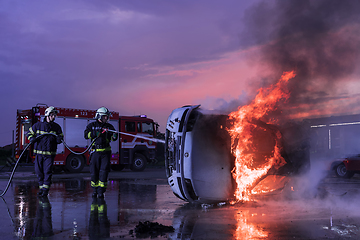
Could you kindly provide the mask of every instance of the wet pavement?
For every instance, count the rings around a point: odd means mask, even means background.
[[[137,173],[126,170],[110,173],[107,192],[104,200],[91,198],[92,190],[90,186],[90,175],[86,169],[80,174],[55,174],[48,199],[38,199],[37,194],[37,183],[32,168],[24,167],[16,173],[8,191],[0,203],[0,211],[3,215],[0,219],[1,239],[147,239],[336,239],[360,239],[360,208],[359,203],[360,175],[356,175],[351,179],[340,179],[330,175],[323,179],[317,187],[315,192],[311,191],[307,193],[294,191],[293,193],[285,192],[260,197],[256,201],[231,205],[227,203],[220,203],[216,205],[201,205],[189,204],[175,197],[167,183],[164,168],[149,168]],[[135,229],[138,223],[147,221],[173,227],[174,231],[170,232],[136,235]],[[0,189],[4,189],[7,183],[9,173],[0,172]]]

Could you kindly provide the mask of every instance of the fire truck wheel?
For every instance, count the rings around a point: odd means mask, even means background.
[[[114,171],[120,171],[124,169],[125,167],[125,165],[123,164],[119,164],[117,165],[111,165],[111,169]]]
[[[337,176],[342,178],[346,178],[350,179],[352,176],[353,178],[354,172],[351,172],[347,170],[344,164],[345,163],[343,163],[339,164],[335,169],[335,172]]]
[[[81,172],[84,167],[85,163],[83,162],[85,162],[83,157],[79,155],[71,154],[67,157],[66,162],[66,170],[69,172],[73,173],[77,173]]]
[[[131,170],[136,172],[143,171],[146,167],[147,162],[145,157],[144,156],[144,155],[138,153],[136,154],[135,154],[132,165],[130,167]]]

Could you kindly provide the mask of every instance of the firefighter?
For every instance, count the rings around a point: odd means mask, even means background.
[[[52,105],[45,110],[45,116],[43,122],[36,122],[33,126],[29,128],[28,138],[31,142],[35,140],[34,144],[35,164],[35,173],[37,174],[39,185],[39,190],[38,195],[42,197],[46,197],[49,191],[52,179],[52,171],[54,159],[56,155],[57,145],[61,143],[63,139],[63,134],[60,125],[54,122],[58,112]],[[37,139],[35,138],[41,135],[45,135]],[[55,134],[53,135],[47,135],[49,134]]]
[[[104,198],[104,194],[106,190],[107,185],[108,175],[110,168],[111,149],[110,142],[112,141],[116,141],[118,137],[118,133],[111,133],[107,130],[115,130],[113,126],[109,123],[110,111],[104,107],[100,107],[97,111],[95,117],[95,121],[87,125],[84,134],[85,139],[89,139],[93,140],[96,139],[92,148],[90,159],[90,163],[91,185],[93,189],[92,198]]]

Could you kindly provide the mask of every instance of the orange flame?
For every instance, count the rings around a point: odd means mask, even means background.
[[[266,119],[267,115],[277,109],[277,105],[280,101],[284,101],[288,99],[290,95],[286,88],[289,80],[295,77],[294,71],[289,72],[284,72],[279,81],[275,84],[266,89],[261,88],[253,101],[248,105],[240,107],[238,110],[229,114],[229,118],[232,123],[232,127],[228,129],[232,142],[232,151],[236,158],[234,167],[232,174],[237,184],[237,188],[235,192],[236,201],[250,201],[251,190],[262,177],[265,176],[272,167],[277,168],[285,164],[285,160],[281,157],[281,146],[280,142],[281,136],[280,132],[276,129],[272,128],[270,124],[274,124],[275,120]],[[257,134],[257,139],[254,138]]]
[[[237,224],[236,229],[234,235],[234,239],[238,240],[247,239],[263,239],[267,238],[269,234],[264,230],[256,224],[252,223],[250,223],[251,217],[253,217],[257,215],[255,214],[251,215],[248,211],[239,210],[236,212],[235,219],[237,220]]]

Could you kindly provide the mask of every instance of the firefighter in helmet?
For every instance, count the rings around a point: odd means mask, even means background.
[[[108,122],[110,117],[110,111],[104,107],[100,107],[97,111],[95,117],[95,121],[88,124],[84,132],[84,138],[92,140],[96,139],[93,145],[90,158],[90,163],[91,185],[93,189],[92,197],[104,198],[104,194],[106,190],[107,185],[108,175],[110,168],[111,149],[110,142],[112,141],[116,141],[118,137],[117,133],[110,132],[107,130],[111,130],[115,131],[115,128]]]
[[[54,122],[58,112],[52,105],[45,110],[45,116],[43,122],[36,122],[33,126],[29,128],[28,137],[29,141],[34,141],[34,154],[36,155],[35,160],[35,173],[37,174],[39,185],[39,190],[38,195],[45,198],[48,194],[52,179],[52,171],[54,159],[56,155],[57,148],[57,144],[61,143],[63,139],[63,134],[60,125]],[[38,136],[43,135],[42,138]]]

